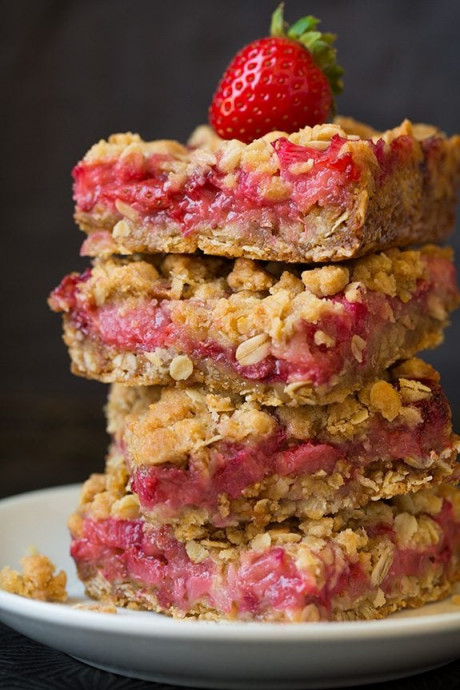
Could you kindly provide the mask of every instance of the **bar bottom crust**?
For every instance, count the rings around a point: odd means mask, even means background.
[[[284,618],[281,612],[274,612],[258,619],[270,622],[317,622],[326,620],[343,621],[382,619],[399,610],[418,608],[426,604],[441,600],[449,595],[455,582],[445,581],[436,582],[434,577],[432,582],[427,587],[411,583],[411,593],[396,600],[390,601],[380,606],[369,599],[364,600],[352,608],[333,610],[329,618],[321,618],[317,608],[314,604],[306,605],[298,617],[289,617],[289,611]],[[218,621],[224,619],[233,619],[216,609],[200,604],[188,610],[186,614],[180,609],[173,607],[166,610],[159,604],[158,597],[153,593],[147,592],[143,586],[130,583],[122,583],[115,585],[109,582],[99,571],[95,570],[93,576],[88,578],[85,582],[86,593],[92,598],[104,603],[136,610],[144,610],[160,613],[166,613],[172,617],[181,619],[185,617]]]

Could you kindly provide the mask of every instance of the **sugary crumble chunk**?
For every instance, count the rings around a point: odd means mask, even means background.
[[[401,399],[398,393],[391,384],[385,381],[379,381],[374,384],[370,390],[370,404],[381,413],[384,418],[390,421],[393,421],[399,413],[401,408]]]
[[[404,302],[409,300],[415,289],[417,280],[423,276],[424,268],[421,258],[421,252],[415,251],[401,251],[397,249],[392,249],[385,252],[365,256],[356,262],[352,276],[352,280],[363,284],[367,289],[383,293],[391,297],[396,296]]]
[[[437,383],[440,379],[440,375],[431,365],[416,357],[404,361],[393,368],[394,376],[409,379],[427,379]]]
[[[193,563],[199,563],[205,560],[209,555],[207,549],[202,546],[197,542],[192,540],[186,542],[185,548],[188,556]]]
[[[67,578],[66,573],[62,570],[55,574],[56,567],[45,555],[37,553],[21,558],[22,573],[5,566],[0,572],[0,587],[6,591],[25,597],[42,601],[57,602],[65,602],[68,595],[66,589]]]
[[[233,269],[229,274],[227,280],[230,287],[236,291],[244,290],[255,291],[264,291],[269,289],[275,282],[275,278],[266,271],[261,268],[252,260],[239,258],[235,262]]]
[[[349,281],[349,271],[346,267],[334,266],[331,265],[320,268],[307,270],[302,273],[302,280],[305,286],[317,297],[325,297],[332,296],[343,290]]]

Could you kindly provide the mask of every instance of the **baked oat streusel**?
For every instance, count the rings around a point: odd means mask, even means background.
[[[69,521],[72,537],[71,552],[89,595],[104,602],[161,612],[178,617],[192,616],[197,618],[285,621],[346,620],[380,618],[398,609],[417,606],[446,596],[460,576],[460,490],[444,486],[407,495],[390,501],[370,502],[363,510],[345,510],[335,516],[314,520],[289,520],[280,525],[268,525],[261,533],[253,523],[243,528],[210,529],[199,536],[185,535],[178,540],[170,526],[158,526],[131,513],[117,513],[126,495],[123,485],[104,475],[95,475],[84,488],[81,505]]]
[[[247,144],[237,140],[222,141],[206,128],[200,128],[185,147],[175,141],[144,142],[137,134],[118,134],[93,146],[74,170],[75,183],[76,221],[89,235],[82,250],[88,255],[172,252],[191,253],[199,249],[211,255],[294,262],[319,262],[343,260],[391,247],[440,240],[453,228],[457,188],[460,178],[460,137],[447,138],[434,127],[403,122],[400,126],[382,133],[345,117],[334,122],[305,128],[291,134],[272,132]]]
[[[7,566],[0,570],[0,588],[13,594],[42,601],[57,602],[65,602],[68,596],[66,591],[67,577],[65,571],[61,570],[56,573],[56,567],[48,557],[38,552],[34,552],[21,558],[22,573]]]
[[[319,518],[347,507],[359,507],[371,500],[386,498],[443,482],[456,480],[456,462],[459,440],[452,434],[449,405],[440,387],[437,372],[420,360],[412,359],[392,369],[386,377],[349,396],[342,402],[324,406],[268,407],[233,396],[212,393],[201,387],[177,388],[112,386],[107,408],[108,429],[115,439],[107,466],[109,476],[121,464],[129,471],[131,488],[144,516],[157,524],[172,523],[179,529],[192,528],[198,535],[205,524],[228,526],[250,521],[259,526],[289,518]]]
[[[440,343],[451,310],[459,303],[451,252],[430,245],[418,251],[391,250],[339,265],[328,265],[318,268],[260,263],[245,259],[233,261],[208,257],[163,256],[97,261],[91,270],[66,277],[50,298],[51,308],[64,314],[65,341],[69,347],[74,373],[106,382],[117,382],[132,385],[165,385],[200,382],[214,389],[234,392],[269,405],[323,404],[343,400],[349,393],[380,377],[390,364]]]

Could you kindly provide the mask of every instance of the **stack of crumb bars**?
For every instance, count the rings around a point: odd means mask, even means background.
[[[85,273],[68,275],[50,297],[51,309],[64,314],[64,336],[76,374],[112,384],[106,409],[111,442],[104,474],[94,474],[83,486],[80,505],[70,521],[72,555],[88,594],[102,601],[175,615],[214,619],[293,621],[372,619],[447,596],[460,576],[460,494],[456,458],[460,443],[452,432],[450,410],[436,371],[414,355],[441,342],[449,317],[459,300],[451,250],[435,245],[452,230],[460,171],[460,137],[447,138],[432,126],[404,124],[383,134],[350,119],[342,118],[288,135],[277,131],[247,144],[221,140],[207,127],[198,128],[186,147],[174,141],[143,142],[136,134],[116,135],[95,145],[75,168],[76,221],[87,234],[82,253],[94,259]]]

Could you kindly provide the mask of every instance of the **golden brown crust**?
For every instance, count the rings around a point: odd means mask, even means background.
[[[348,193],[341,204],[313,205],[299,222],[278,220],[278,225],[259,223],[253,228],[225,217],[218,223],[203,223],[193,232],[183,236],[179,225],[171,219],[164,226],[157,220],[154,231],[132,206],[118,202],[115,212],[100,204],[90,211],[77,210],[76,221],[91,236],[85,250],[88,255],[130,254],[134,252],[155,253],[192,253],[198,249],[212,255],[292,262],[319,262],[343,260],[391,247],[439,240],[446,236],[453,226],[457,190],[460,176],[460,137],[447,138],[435,128],[428,125],[414,125],[406,119],[400,126],[385,132],[379,132],[346,118],[339,118],[337,122],[304,129],[292,134],[273,132],[246,145],[236,140],[222,141],[200,128],[189,149],[173,141],[143,142],[138,135],[115,135],[93,146],[83,160],[83,164],[93,165],[116,159],[128,160],[137,165],[153,153],[166,154],[160,173],[169,176],[169,185],[180,188],[190,175],[199,173],[204,177],[213,169],[223,176],[224,184],[231,190],[237,183],[238,170],[267,176],[266,182],[260,189],[267,207],[286,201],[291,193],[290,181],[280,175],[280,162],[272,142],[281,137],[294,145],[319,150],[326,148],[336,134],[344,139],[341,155],[349,154],[361,173],[360,181],[349,183]],[[374,144],[380,140],[385,155],[398,137],[410,149],[398,164],[392,163],[382,176]],[[307,175],[313,167],[313,159],[304,163],[294,163],[289,170],[291,175]]]
[[[408,578],[403,582],[407,591],[398,599],[380,604],[381,598],[378,593],[374,599],[368,598],[354,605],[350,608],[335,606],[329,620],[338,621],[349,621],[382,619],[399,610],[419,608],[425,604],[443,599],[450,594],[458,579],[440,581],[438,576],[428,576],[421,582],[417,582],[415,578]],[[214,608],[203,605],[196,605],[186,613],[174,606],[166,610],[160,605],[156,596],[131,582],[115,585],[109,583],[99,571],[93,571],[92,575],[83,579],[87,595],[93,598],[117,606],[138,610],[145,610],[167,614],[177,619],[192,618],[201,620],[218,621],[224,619],[235,620],[235,616],[224,615]],[[274,610],[267,613],[261,620],[275,622],[317,622],[321,620],[316,606],[312,604],[305,607],[301,613],[294,616]]]
[[[388,601],[378,593],[373,597],[365,598],[359,602],[342,606],[338,603],[333,609],[329,620],[338,621],[349,621],[382,619],[399,610],[418,608],[428,603],[441,600],[449,595],[459,578],[442,578],[431,573],[420,582],[414,577],[404,579],[404,592],[392,601]],[[189,609],[186,613],[176,607],[171,607],[166,610],[159,602],[157,596],[132,582],[116,584],[111,583],[95,567],[91,573],[81,578],[88,596],[111,605],[137,610],[144,610],[163,613],[177,619],[192,618],[201,620],[216,621],[225,619],[236,620],[236,615],[226,615],[213,607],[197,604]],[[275,610],[269,611],[260,620],[275,622],[318,622],[321,618],[317,607],[313,604],[309,604],[301,612],[294,615],[288,611],[284,613]]]

